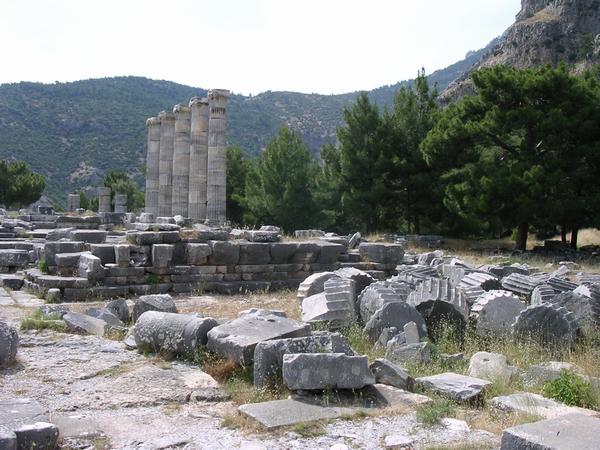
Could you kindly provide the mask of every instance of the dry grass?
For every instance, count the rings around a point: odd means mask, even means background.
[[[525,23],[536,23],[540,22],[549,23],[557,21],[559,18],[557,14],[547,8],[546,8],[526,19],[522,21]]]
[[[522,424],[534,422],[543,418],[530,414],[516,413],[509,413],[496,409],[487,407],[482,409],[476,409],[458,408],[455,413],[456,418],[466,421],[472,429],[481,429],[496,434],[501,434],[504,429]]]
[[[226,428],[238,430],[247,433],[257,433],[264,432],[264,430],[258,422],[252,419],[245,415],[236,411],[224,415],[221,421],[221,427]]]

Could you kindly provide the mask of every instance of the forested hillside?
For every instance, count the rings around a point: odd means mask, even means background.
[[[0,159],[18,159],[24,161],[47,178],[47,195],[61,203],[69,191],[97,186],[105,172],[114,169],[126,170],[141,184],[143,179],[141,171],[145,156],[145,119],[180,102],[187,102],[193,95],[206,95],[206,89],[186,86],[171,82],[135,77],[118,77],[65,83],[46,84],[25,82],[0,85]],[[358,93],[335,95],[302,94],[291,92],[267,92],[254,96],[232,95],[229,108],[229,143],[240,146],[247,155],[257,155],[275,135],[283,124],[300,133],[315,154],[324,143],[335,141],[335,129],[341,125],[343,108],[355,101]],[[465,59],[430,76],[430,83],[442,90],[452,81],[475,64],[496,42],[486,48],[469,54]],[[369,91],[369,97],[380,106],[391,106],[394,93],[409,80]]]

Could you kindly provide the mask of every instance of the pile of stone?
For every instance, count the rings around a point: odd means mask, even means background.
[[[362,279],[367,281],[359,286],[351,282],[356,277],[345,277],[333,271],[314,274],[301,283],[297,298],[302,302],[302,317],[305,322],[326,322],[331,329],[358,322],[370,339],[385,348],[390,357],[401,363],[408,359],[418,358],[428,360],[427,346],[419,338],[428,337],[428,330],[441,324],[450,325],[460,332],[471,326],[477,334],[512,334],[518,338],[539,340],[545,345],[574,346],[579,336],[600,325],[600,281],[591,274],[579,273],[576,277],[565,263],[549,274],[521,264],[469,266],[459,259],[438,250],[421,254],[401,255],[402,263],[396,267],[397,274],[382,281],[369,280],[367,273],[361,273]],[[388,255],[393,259],[400,259],[395,247],[377,248],[377,244],[360,244],[365,255],[376,254],[378,259],[384,261]],[[417,325],[418,338],[408,342],[404,328],[411,321]]]

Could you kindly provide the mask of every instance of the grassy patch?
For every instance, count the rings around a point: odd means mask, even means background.
[[[373,345],[370,341],[368,337],[364,332],[362,327],[356,323],[349,326],[342,328],[339,332],[346,337],[352,349],[359,355],[367,355],[371,363],[378,358],[383,358],[385,355],[385,350]]]
[[[566,370],[561,373],[560,377],[545,384],[542,389],[544,396],[557,400],[571,406],[576,406],[585,408],[596,409],[600,406],[598,392],[595,391],[589,382],[584,381],[580,376],[572,372]]]
[[[43,315],[40,310],[35,310],[30,317],[23,319],[21,323],[21,330],[43,330],[47,329],[59,332],[66,332],[66,324],[60,319],[58,314]]]
[[[416,410],[416,417],[419,422],[427,426],[433,426],[439,424],[443,418],[450,417],[455,417],[457,409],[457,405],[450,400],[440,397],[433,397],[431,402],[418,406]]]
[[[47,274],[49,269],[48,263],[47,263],[45,259],[40,259],[38,262],[37,266],[40,271],[45,274]]]
[[[290,430],[291,431],[298,434],[304,438],[308,438],[317,437],[325,435],[326,431],[326,424],[322,422],[311,422],[309,423],[300,423],[293,426]]]

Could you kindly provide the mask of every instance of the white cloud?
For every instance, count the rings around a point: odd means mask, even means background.
[[[23,80],[49,82],[121,75],[137,75],[169,80],[201,87],[225,87],[237,92],[254,94],[267,90],[291,90],[304,92],[335,93],[371,88],[413,77],[422,65],[430,72],[460,60],[467,51],[479,48],[504,31],[519,10],[520,0],[232,0],[208,1],[178,0],[171,2],[152,0],[39,0],[33,1],[3,0],[0,6],[0,62],[0,82],[14,82]]]

